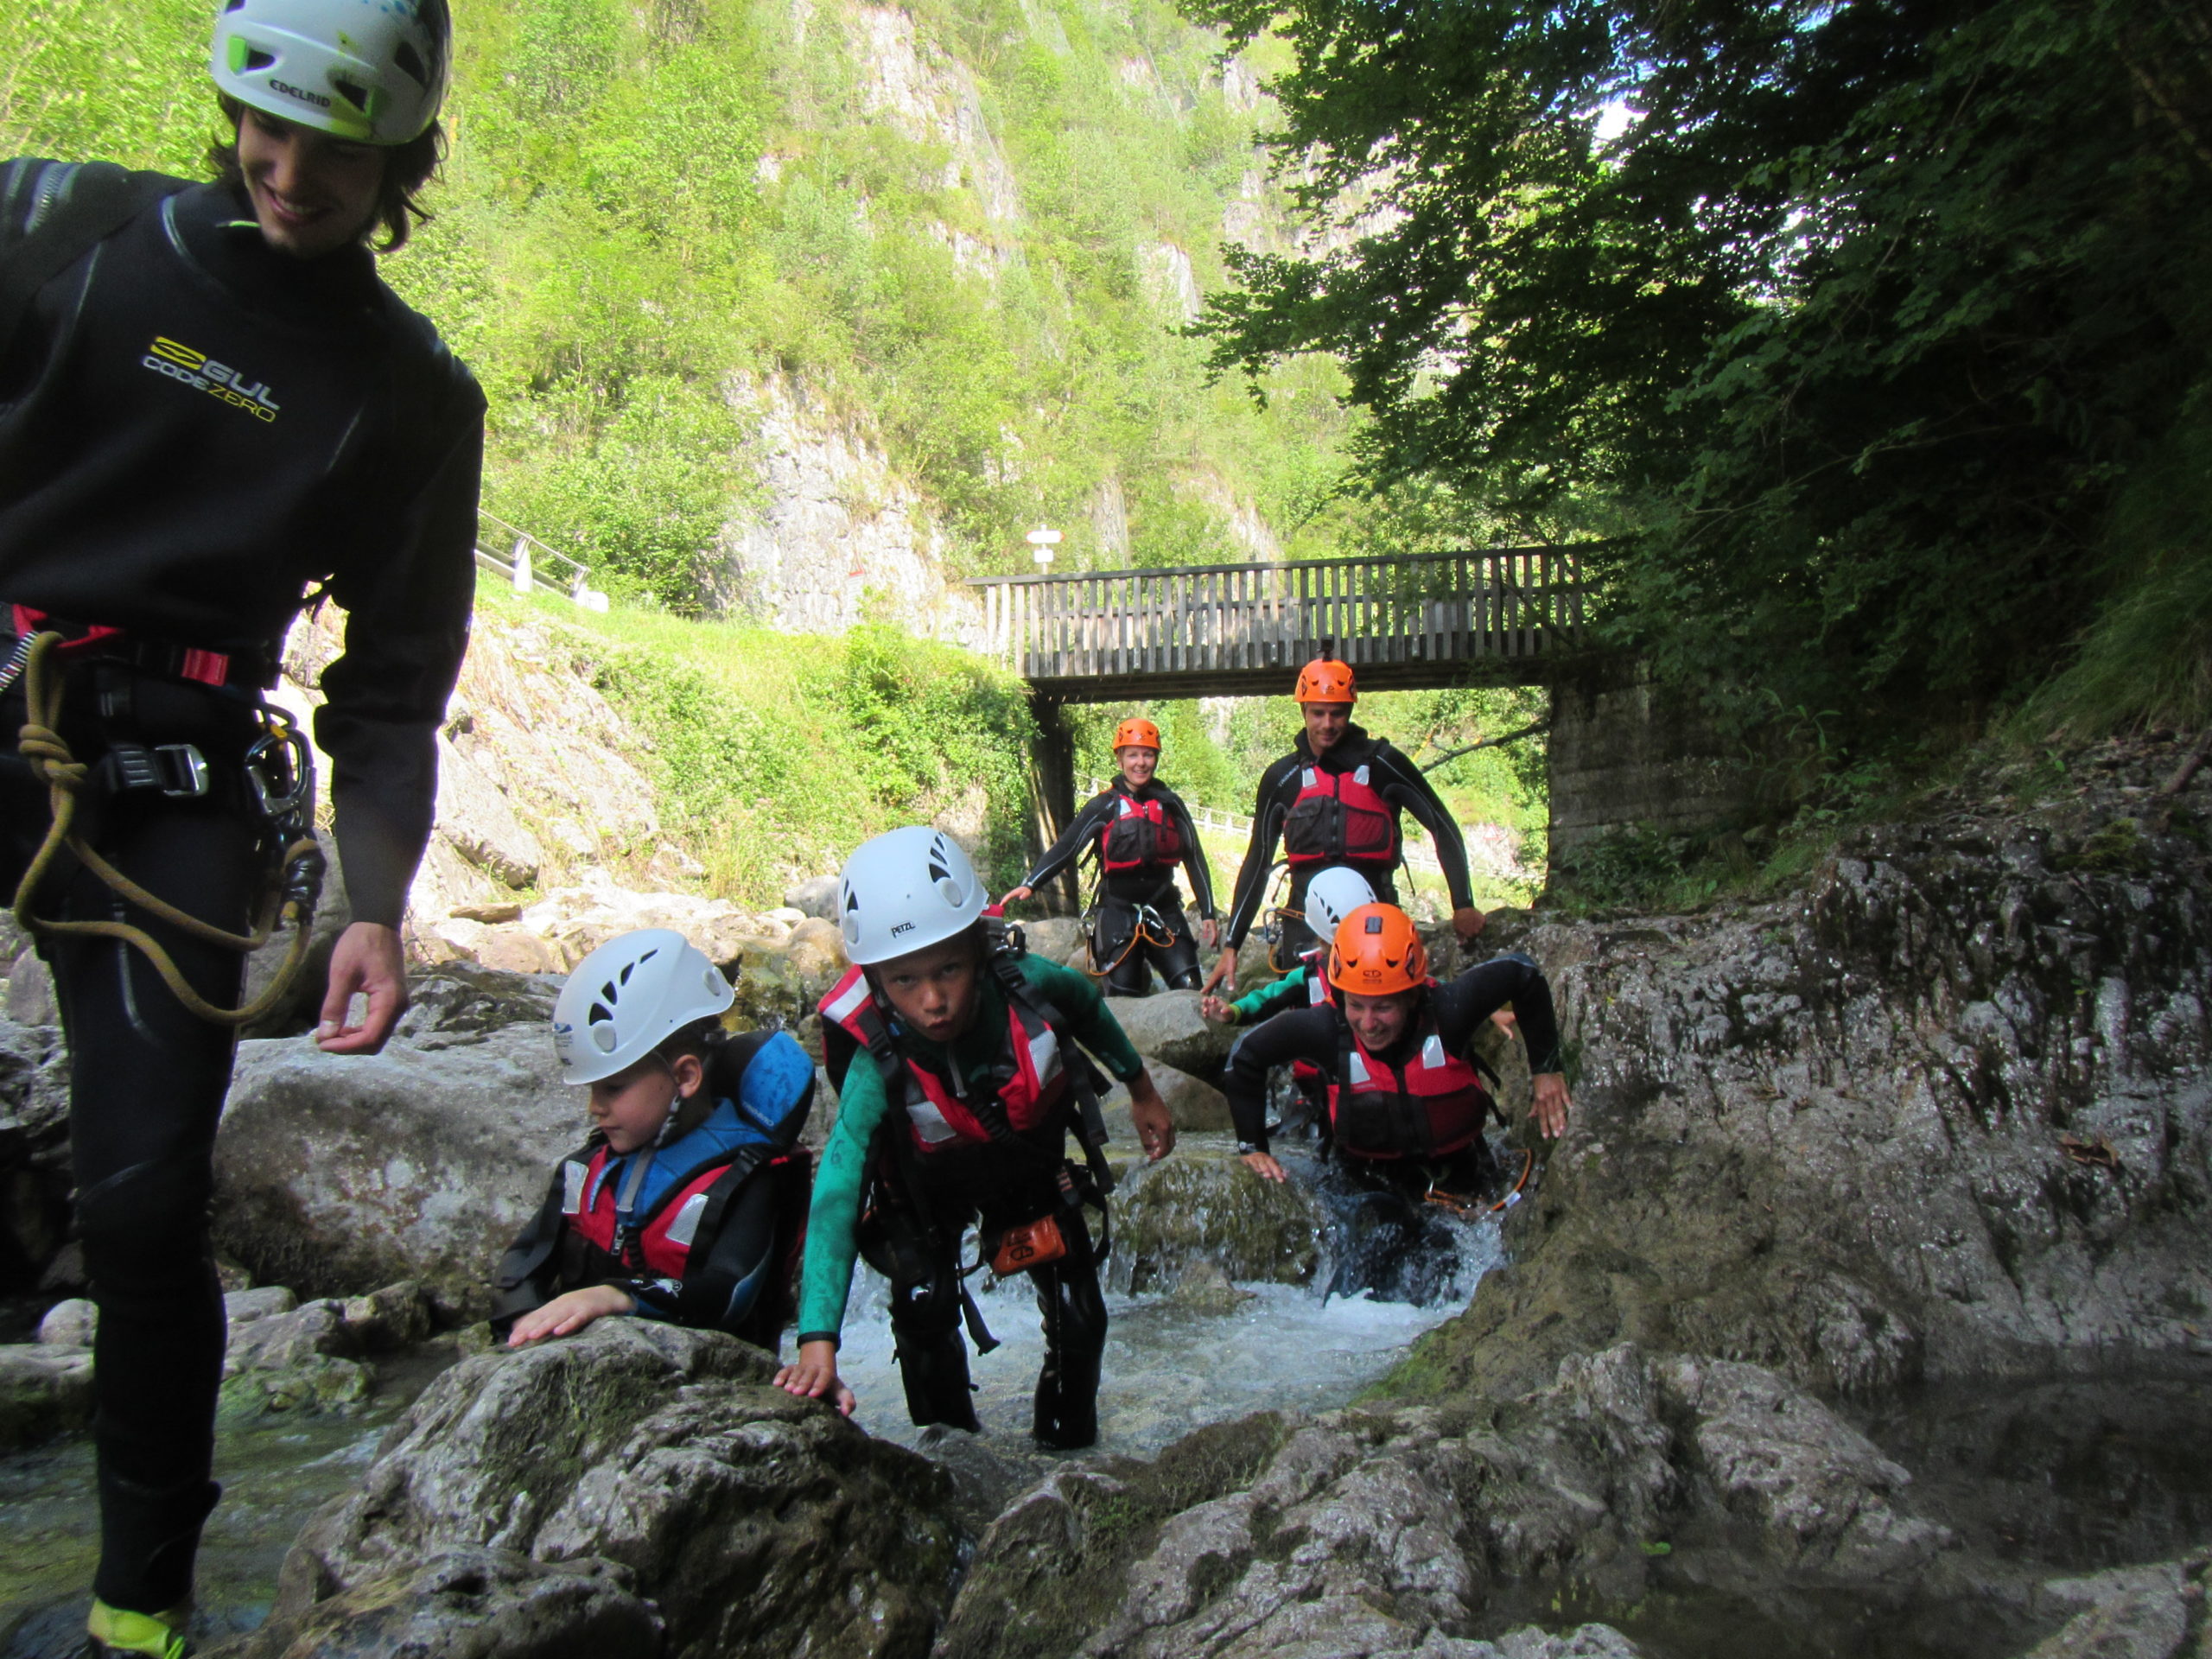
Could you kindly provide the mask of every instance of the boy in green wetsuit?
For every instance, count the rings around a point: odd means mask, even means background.
[[[857,850],[841,879],[838,909],[853,969],[822,1001],[826,1064],[840,1090],[840,1109],[815,1182],[803,1275],[798,1361],[778,1374],[779,1386],[853,1410],[855,1399],[837,1375],[836,1356],[855,1256],[861,1248],[892,1281],[892,1325],[911,1418],[977,1431],[961,1326],[966,1304],[957,1253],[966,1225],[980,1221],[985,1257],[1001,1276],[1027,1271],[1036,1289],[1047,1346],[1032,1431],[1043,1446],[1066,1450],[1092,1444],[1107,1316],[1083,1205],[1103,1201],[1090,1175],[1065,1157],[1066,1131],[1078,1129],[1087,1062],[1069,1046],[1079,1041],[1129,1087],[1133,1120],[1150,1158],[1165,1157],[1175,1138],[1165,1104],[1095,985],[1071,969],[997,952],[984,925],[985,893],[967,856],[943,833],[920,826],[890,832]],[[872,1188],[874,1202],[862,1223],[862,1196]]]

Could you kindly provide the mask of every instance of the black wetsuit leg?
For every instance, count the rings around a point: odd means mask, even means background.
[[[209,1235],[213,1143],[234,1058],[234,1033],[188,1014],[137,952],[116,941],[59,939],[41,948],[53,969],[70,1055],[72,1142],[78,1229],[99,1317],[94,1351],[95,1440],[103,1538],[93,1593],[114,1607],[153,1614],[188,1597],[200,1530],[219,1493],[211,1478],[213,1418],[226,1332]],[[240,762],[251,726],[247,706],[219,692],[139,680],[134,734],[143,742],[193,741],[206,755],[214,788],[206,799],[178,799],[141,790],[98,805],[87,827],[93,843],[130,879],[186,912],[230,931],[243,930],[260,888],[259,826],[245,802]],[[244,974],[240,954],[194,940],[125,905],[82,869],[49,886],[43,914],[135,921],[164,944],[189,983],[219,1006],[236,1002]],[[10,889],[48,825],[47,793],[13,753],[0,756],[0,829],[4,829],[4,878]],[[90,671],[71,671],[62,731],[79,760],[96,761],[103,749]],[[20,690],[0,704],[0,719],[22,720]]]
[[[1135,942],[1140,921],[1135,904],[1109,894],[1103,894],[1098,901],[1091,946],[1093,970],[1103,974],[1102,992],[1108,996],[1144,996],[1149,989],[1148,953],[1141,944]]]
[[[894,1175],[886,1182],[899,1182],[897,1201],[887,1204],[872,1224],[880,1231],[862,1243],[867,1257],[890,1279],[890,1317],[897,1359],[911,1421],[919,1427],[938,1423],[980,1433],[961,1325],[963,1309],[958,1257],[963,1231],[973,1215],[959,1172],[945,1166],[969,1161],[971,1154],[954,1151],[918,1159],[912,1187]],[[911,1208],[916,1188],[929,1213],[918,1217]]]
[[[1146,944],[1144,953],[1169,989],[1197,989],[1201,980],[1197,943],[1186,915],[1172,891],[1155,910],[1167,928],[1171,943],[1165,945]]]
[[[1083,1211],[1063,1206],[1054,1211],[1069,1251],[1061,1261],[1029,1272],[1042,1318],[1046,1354],[1035,1389],[1033,1435],[1043,1446],[1069,1451],[1091,1446],[1097,1439],[1096,1400],[1109,1319]]]

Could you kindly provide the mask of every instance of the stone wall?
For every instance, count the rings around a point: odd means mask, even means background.
[[[1654,684],[1648,668],[1639,663],[1600,663],[1554,684],[1550,737],[1550,851],[1555,860],[1611,833],[1646,825],[1673,835],[1709,830],[1737,818],[1750,804],[1754,777],[1740,754],[1731,752],[1696,709]]]

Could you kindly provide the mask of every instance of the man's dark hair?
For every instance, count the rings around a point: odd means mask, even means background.
[[[378,252],[389,252],[405,245],[416,224],[428,222],[433,216],[416,198],[436,172],[444,156],[445,143],[442,123],[435,120],[423,134],[404,144],[385,147],[386,163],[372,224],[382,228],[384,239],[376,245]],[[243,196],[246,190],[238,152],[237,130],[247,106],[228,93],[219,92],[217,96],[230,136],[211,142],[206,158],[218,182]]]

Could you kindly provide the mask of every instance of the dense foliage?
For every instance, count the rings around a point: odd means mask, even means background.
[[[1891,733],[1967,724],[1988,701],[2045,671],[2101,597],[2155,583],[2135,617],[2177,652],[2160,671],[2212,715],[2202,666],[2207,639],[2204,443],[2212,325],[2212,11],[2199,0],[1580,0],[1541,6],[1518,0],[1187,0],[1186,10],[1245,40],[1277,30],[1296,60],[1272,86],[1285,111],[1277,155],[1308,206],[1345,224],[1336,251],[1315,257],[1232,253],[1244,286],[1209,308],[1216,365],[1254,371],[1316,347],[1341,359],[1354,401],[1373,413],[1362,461],[1373,486],[1417,485],[1435,510],[1546,531],[1626,532],[1605,561],[1613,626],[1675,676],[1726,690],[1739,713],[1820,721],[1847,751]],[[2187,712],[2188,698],[2122,694],[2116,710]],[[2145,511],[2177,486],[2190,510]]]

